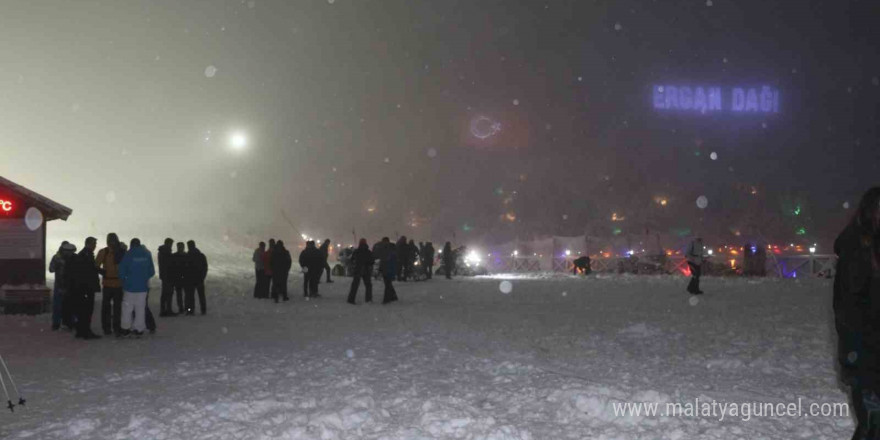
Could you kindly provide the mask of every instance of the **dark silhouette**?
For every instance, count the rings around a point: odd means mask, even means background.
[[[184,304],[184,297],[185,277],[188,270],[189,260],[185,250],[185,244],[179,241],[176,245],[177,251],[170,256],[166,268],[166,276],[174,291],[176,298],[177,308],[178,312],[174,316],[185,313]],[[171,311],[171,303],[167,306]]]
[[[315,298],[320,296],[318,293],[318,286],[325,264],[323,256],[321,252],[316,246],[314,241],[307,241],[305,249],[299,254],[299,264],[305,270],[304,283],[304,295],[309,298]]]
[[[409,258],[409,250],[406,236],[401,236],[398,240],[395,246],[397,259],[396,274],[397,281],[406,281],[406,263]]]
[[[428,241],[425,245],[420,255],[423,263],[427,279],[432,279],[433,275],[433,270],[435,254],[435,250],[433,246],[432,242]]]
[[[591,259],[587,256],[581,256],[573,261],[573,274],[577,275],[579,271],[585,275],[589,275],[591,272]]]
[[[839,256],[833,289],[833,305],[838,342],[838,358],[841,381],[850,387],[852,405],[857,421],[857,427],[852,439],[880,439],[880,423],[878,411],[880,404],[880,336],[875,327],[880,319],[880,235],[880,187],[873,187],[866,192],[853,219],[835,241],[833,250]]]
[[[451,279],[454,271],[455,265],[455,256],[452,250],[450,242],[446,242],[442,251],[442,261],[445,275],[447,279]]]
[[[272,272],[272,255],[276,242],[274,239],[270,239],[269,242],[268,247],[263,255],[263,265],[265,278],[264,293],[265,294],[264,298],[270,298],[270,292],[273,291],[272,282],[273,273]]]
[[[406,258],[404,270],[404,278],[412,278],[414,275],[415,262],[417,261],[420,255],[419,250],[414,241],[410,240],[406,247],[407,250],[406,254]]]
[[[388,251],[386,255],[386,261],[383,273],[384,289],[383,304],[387,304],[398,300],[397,294],[393,286],[393,281],[399,267],[399,257],[395,245],[389,242],[388,245]]]
[[[280,297],[285,301],[289,301],[287,289],[287,283],[290,269],[292,265],[292,261],[290,253],[284,246],[283,241],[279,240],[274,247],[272,259],[273,286],[272,297],[277,304]]]
[[[324,269],[326,272],[326,279],[327,283],[332,283],[331,276],[331,269],[329,265],[329,248],[331,244],[330,238],[325,240],[320,247],[320,249],[323,255],[324,261]]]
[[[691,274],[691,278],[686,290],[692,294],[703,294],[699,286],[703,262],[704,262],[703,251],[703,243],[701,238],[697,237],[689,246],[686,255],[687,263],[690,269]]]
[[[254,252],[252,259],[255,270],[255,285],[253,294],[254,298],[265,298],[268,294],[268,290],[265,288],[268,286],[266,278],[264,262],[264,254],[266,251],[266,246],[265,242],[260,242],[257,249]]]
[[[65,281],[66,277],[66,269],[70,260],[75,254],[76,247],[68,242],[63,241],[57,253],[52,257],[49,267],[49,272],[55,273],[55,282],[53,288],[53,294],[52,303],[53,307],[52,318],[52,330],[54,331],[59,329],[62,323],[69,329],[73,329],[73,315],[71,312],[70,302],[68,298],[72,296],[67,289]]]
[[[95,295],[100,289],[99,272],[94,263],[94,252],[97,241],[94,237],[88,237],[82,250],[72,258],[67,269],[68,289],[73,295],[76,309],[77,320],[75,337],[88,340],[93,339],[99,339],[100,336],[91,331],[91,321],[94,309]]]
[[[360,282],[362,279],[366,289],[365,298],[366,303],[372,303],[372,287],[371,276],[373,271],[374,261],[374,256],[367,243],[366,239],[361,238],[359,242],[358,247],[352,254],[352,258],[354,265],[353,277],[347,302],[351,304],[356,304],[356,297]]]
[[[202,315],[206,314],[205,280],[208,272],[208,264],[205,256],[199,250],[193,240],[187,241],[187,267],[184,275],[185,305],[187,315],[194,315],[195,305],[195,294],[197,291],[200,305],[200,311]]]
[[[161,281],[160,308],[160,317],[170,317],[177,316],[172,309],[172,303],[175,286],[175,282],[174,278],[171,274],[169,268],[171,264],[173,248],[172,248],[174,241],[170,238],[166,238],[163,245],[159,246],[157,254],[158,254],[159,277]]]

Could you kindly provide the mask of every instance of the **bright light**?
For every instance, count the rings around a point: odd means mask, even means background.
[[[248,141],[246,135],[242,132],[235,132],[229,137],[230,146],[234,149],[240,151],[244,149],[247,145]]]
[[[633,256],[634,255],[634,251],[633,250],[629,250],[628,252],[627,250],[627,254],[630,256]]]
[[[513,252],[513,256],[518,256],[518,250],[514,250]]]
[[[476,266],[480,264],[481,263],[481,259],[476,251],[470,251],[465,258],[465,262],[467,266]]]
[[[308,241],[309,241],[309,237],[305,234],[301,234],[302,239]]]
[[[810,253],[813,254],[816,252],[816,247],[810,247],[809,250]]]
[[[708,250],[708,255],[711,255],[709,256],[713,255],[713,250],[711,249]]]
[[[567,249],[566,251],[565,249],[565,254],[566,256],[570,256],[571,255],[571,251]]]

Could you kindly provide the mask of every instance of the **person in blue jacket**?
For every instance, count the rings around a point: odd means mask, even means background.
[[[123,283],[123,304],[121,328],[122,328],[122,335],[133,334],[137,336],[142,335],[146,327],[145,318],[146,299],[149,288],[149,280],[156,274],[151,253],[146,248],[142,246],[139,239],[133,238],[130,244],[130,248],[123,258],[119,266],[119,276]],[[134,322],[132,323],[132,314],[134,314]]]

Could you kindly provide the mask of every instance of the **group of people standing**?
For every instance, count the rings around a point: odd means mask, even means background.
[[[149,281],[156,274],[151,252],[137,238],[133,238],[128,246],[121,242],[116,233],[109,233],[106,239],[106,246],[95,255],[98,240],[92,236],[86,239],[82,250],[77,253],[75,245],[64,241],[50,263],[49,270],[54,273],[52,330],[58,330],[63,326],[76,332],[74,337],[89,340],[101,338],[91,328],[96,292],[102,291],[101,312],[101,324],[104,335],[114,335],[121,337],[131,335],[140,336],[146,331],[156,333],[156,322],[148,306]],[[177,265],[169,267],[172,262],[164,253],[174,241],[168,238],[159,253],[160,276],[163,280],[162,309],[160,316],[176,316],[171,311],[170,293],[176,286],[186,290],[189,298],[195,290],[199,289],[203,315],[205,313],[204,280],[207,273],[207,260],[191,240],[189,252],[182,252],[183,244],[178,242]]]
[[[260,242],[253,254],[252,260],[254,264],[256,281],[253,294],[254,298],[266,299],[271,298],[277,303],[282,300],[289,301],[287,282],[292,265],[292,257],[282,240],[269,239],[268,249],[265,242]],[[325,270],[328,284],[332,282],[328,260],[329,254],[330,240],[326,239],[319,248],[314,241],[307,241],[305,247],[299,255],[298,262],[304,273],[303,290],[304,298],[319,298],[318,285]]]
[[[191,316],[195,314],[195,299],[197,294],[199,299],[200,313],[205,316],[207,310],[205,291],[205,281],[209,268],[206,256],[197,247],[193,240],[188,241],[185,246],[183,242],[176,242],[176,253],[171,249],[174,244],[173,238],[166,238],[158,251],[159,276],[161,281],[160,312],[160,317],[173,317],[182,314]],[[173,300],[176,294],[177,313],[173,311]]]

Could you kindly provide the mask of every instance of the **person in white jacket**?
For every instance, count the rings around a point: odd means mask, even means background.
[[[149,290],[149,280],[156,274],[151,253],[141,244],[139,239],[135,238],[131,240],[130,248],[125,254],[119,266],[119,276],[123,283],[123,305],[121,326],[123,336],[131,333],[137,336],[142,335],[146,326],[145,315],[147,294]],[[132,314],[134,314],[134,322],[132,323]]]

